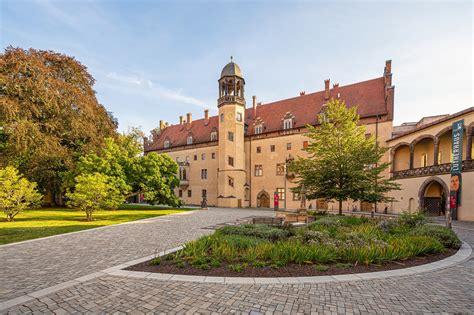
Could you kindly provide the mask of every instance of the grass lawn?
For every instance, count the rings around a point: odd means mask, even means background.
[[[101,211],[93,214],[94,221],[90,222],[85,221],[86,218],[85,213],[77,210],[62,208],[44,208],[35,210],[31,210],[18,214],[13,222],[7,222],[4,217],[0,217],[0,244],[5,244],[71,232],[105,226],[159,216],[191,210],[190,208],[183,208],[177,209],[155,206],[125,205],[118,210],[112,211],[111,210]]]

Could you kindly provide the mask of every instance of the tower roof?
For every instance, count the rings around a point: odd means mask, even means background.
[[[233,62],[233,58],[231,56],[231,62],[230,62],[225,66],[221,72],[221,78],[225,76],[237,76],[241,78],[243,78],[243,76],[240,68],[237,64]]]

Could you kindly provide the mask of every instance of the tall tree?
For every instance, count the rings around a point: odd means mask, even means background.
[[[366,138],[366,127],[359,124],[359,118],[356,107],[347,108],[343,101],[331,99],[322,113],[318,117],[319,127],[307,126],[309,130],[307,135],[311,140],[306,150],[310,154],[308,158],[299,158],[289,167],[299,175],[298,184],[295,190],[299,191],[304,186],[308,198],[313,199],[320,198],[336,200],[338,203],[339,213],[342,214],[342,202],[349,199],[373,202],[380,202],[394,200],[386,194],[395,189],[399,189],[397,184],[391,179],[383,177],[382,172],[388,168],[389,162],[379,162],[388,148],[378,145],[374,136]]]
[[[62,192],[62,175],[73,168],[79,156],[98,149],[103,145],[104,138],[114,136],[117,123],[97,100],[93,88],[94,78],[87,72],[87,68],[72,57],[49,51],[8,47],[0,57],[0,127],[1,131],[0,148],[0,165],[14,165],[31,180],[37,182],[41,191],[55,193]]]

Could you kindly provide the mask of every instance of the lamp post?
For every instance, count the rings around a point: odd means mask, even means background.
[[[284,208],[285,212],[287,209],[287,178],[288,172],[287,167],[288,169],[288,164],[292,162],[294,159],[290,153],[289,156],[285,159],[284,176]]]

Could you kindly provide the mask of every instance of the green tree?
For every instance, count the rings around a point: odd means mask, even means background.
[[[72,57],[49,51],[8,47],[0,57],[0,166],[14,165],[30,180],[37,182],[40,191],[51,193],[60,204],[63,187],[64,174],[73,169],[79,156],[98,150],[103,145],[104,137],[115,137],[116,121],[97,100],[93,88],[94,78],[87,72],[87,68]]]
[[[390,201],[394,199],[386,195],[387,193],[400,187],[392,180],[384,177],[381,173],[389,167],[389,162],[379,163],[387,149],[378,145],[374,136],[366,138],[366,127],[359,124],[359,118],[356,107],[347,108],[343,101],[331,99],[322,113],[318,117],[319,127],[307,126],[309,130],[307,135],[311,140],[306,150],[309,154],[309,158],[299,158],[290,165],[291,169],[296,172],[299,178],[295,191],[301,191],[303,184],[308,198],[312,199],[321,198],[330,199],[338,201],[340,214],[342,214],[342,202],[349,199],[375,202]]]
[[[0,208],[6,215],[8,221],[12,221],[17,214],[24,210],[37,205],[41,202],[42,196],[36,191],[36,183],[29,182],[27,179],[22,177],[14,167],[9,166],[0,170]]]
[[[80,158],[76,172],[78,174],[84,174],[97,172],[108,176],[110,184],[115,186],[125,198],[138,194],[143,194],[146,201],[152,204],[165,204],[173,206],[181,206],[181,201],[174,195],[174,188],[179,185],[179,181],[177,177],[178,169],[177,163],[167,155],[152,153],[145,155],[141,155],[142,149],[141,139],[143,135],[139,129],[134,129],[126,134],[122,134],[115,138],[109,138],[105,139],[105,146],[97,153],[92,153]]]
[[[92,221],[92,215],[93,213],[102,209],[115,208],[123,202],[123,197],[118,189],[112,184],[110,184],[110,179],[108,176],[98,173],[94,173],[90,174],[86,174],[80,175],[75,178],[76,183],[73,191],[66,193],[68,200],[67,204],[71,207],[76,208],[86,213],[87,221]]]

